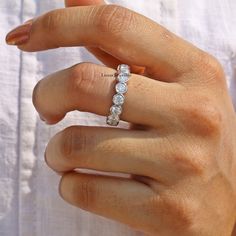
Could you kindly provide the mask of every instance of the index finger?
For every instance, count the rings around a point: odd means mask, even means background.
[[[126,8],[114,5],[101,5],[97,6],[85,6],[54,10],[34,20],[31,30],[28,42],[18,47],[26,51],[36,51],[59,47],[74,46],[96,46],[127,64],[131,64],[146,67],[148,73],[154,77],[164,81],[176,81],[180,74],[187,72],[197,65],[196,61],[199,60],[199,55],[203,52],[201,51],[172,33],[160,25],[145,17]]]

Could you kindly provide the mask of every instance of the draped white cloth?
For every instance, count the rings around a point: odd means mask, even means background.
[[[71,206],[61,200],[58,194],[58,187],[59,177],[46,167],[43,156],[44,150],[47,142],[54,134],[63,128],[73,124],[84,125],[105,125],[105,118],[91,114],[76,112],[69,114],[60,124],[50,127],[45,125],[40,121],[31,101],[32,90],[38,80],[50,73],[67,67],[79,62],[86,61],[97,62],[95,58],[84,49],[78,48],[65,48],[36,53],[22,53],[15,47],[5,46],[4,39],[6,33],[15,26],[25,21],[51,9],[63,7],[63,1],[53,0],[0,0],[0,7],[0,236],[7,236],[94,236],[98,235],[107,236],[121,236],[142,235],[121,224],[89,213]],[[217,57],[223,65],[227,76],[228,86],[235,104],[236,100],[235,92],[236,84],[236,0],[230,0],[153,0],[119,1],[114,0],[109,2],[123,5],[147,16]]]

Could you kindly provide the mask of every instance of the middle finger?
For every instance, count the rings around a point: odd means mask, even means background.
[[[182,174],[175,165],[169,164],[175,161],[164,138],[160,137],[154,132],[150,132],[135,130],[118,129],[101,127],[81,126],[71,126],[56,134],[50,141],[47,146],[45,153],[45,158],[48,165],[54,170],[61,173],[71,171],[77,168],[82,168],[100,171],[130,174],[149,177],[163,183],[168,183],[176,180],[176,176],[181,176]]]

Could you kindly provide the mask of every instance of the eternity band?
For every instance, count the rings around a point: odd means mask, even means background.
[[[122,106],[124,103],[125,99],[124,94],[128,91],[128,87],[127,83],[129,79],[130,75],[130,68],[129,66],[125,64],[122,64],[118,66],[116,76],[116,80],[117,82],[115,88],[116,93],[113,97],[112,102],[113,100],[113,105],[111,106],[109,115],[107,117],[106,123],[111,126],[116,126],[118,125],[120,120],[120,116],[122,112]]]

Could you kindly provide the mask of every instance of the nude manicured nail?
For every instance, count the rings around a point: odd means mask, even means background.
[[[11,31],[7,34],[6,39],[7,44],[12,45],[21,45],[25,43],[29,40],[29,36],[33,20],[30,20],[17,27]]]

